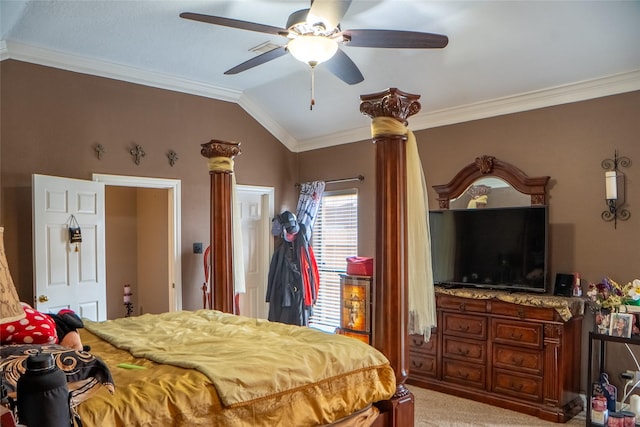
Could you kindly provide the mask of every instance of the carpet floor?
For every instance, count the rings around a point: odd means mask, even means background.
[[[516,426],[531,427],[546,427],[557,426],[576,427],[585,425],[585,411],[580,413],[565,424],[561,424],[545,421],[532,416],[509,410],[446,394],[424,389],[409,385],[408,387],[415,396],[415,427],[512,427]]]

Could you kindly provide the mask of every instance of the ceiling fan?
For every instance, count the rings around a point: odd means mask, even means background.
[[[364,77],[356,65],[339,46],[346,45],[354,47],[409,49],[444,48],[448,43],[448,37],[443,35],[409,31],[369,29],[342,30],[339,23],[347,11],[352,0],[312,0],[310,8],[297,11],[290,15],[284,28],[277,27],[234,19],[188,12],[181,13],[180,17],[187,19],[228,27],[282,36],[288,39],[288,44],[263,53],[228,70],[224,74],[237,74],[290,53],[297,59],[310,65],[312,69],[325,60],[329,71],[347,84],[353,85],[363,81]]]

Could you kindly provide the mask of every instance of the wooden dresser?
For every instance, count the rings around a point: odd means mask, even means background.
[[[419,335],[410,336],[409,384],[450,394],[521,412],[554,422],[565,422],[581,411],[580,384],[582,313],[584,307],[581,301],[562,297],[522,295],[514,296],[505,292],[465,290],[441,290],[436,293],[438,326],[428,343]]]

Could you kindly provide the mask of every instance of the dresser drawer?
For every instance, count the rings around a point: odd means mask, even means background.
[[[531,376],[523,374],[517,374],[510,371],[505,371],[498,369],[493,369],[493,392],[522,399],[534,402],[541,402],[542,398],[543,382],[541,377]]]
[[[487,337],[487,320],[485,317],[444,312],[442,316],[443,332],[444,335],[451,335],[485,340]]]
[[[522,320],[529,319],[535,320],[556,321],[562,320],[554,308],[536,307],[515,304],[502,301],[491,301],[489,311],[493,314],[501,315],[518,318]]]
[[[486,387],[486,369],[484,365],[477,365],[449,359],[443,359],[443,380],[446,381],[474,388],[483,389]]]
[[[474,363],[486,363],[486,341],[472,340],[448,336],[443,336],[443,357],[447,357],[464,360]]]
[[[443,295],[437,295],[437,305],[438,309],[462,312],[460,313],[469,312],[483,313],[487,312],[487,300],[479,299],[470,299],[451,296]]]
[[[437,340],[437,334],[436,330],[434,330],[429,341],[424,341],[424,335],[409,335],[409,347],[411,351],[413,351],[430,354],[436,354],[436,350],[437,346],[436,342]]]
[[[512,321],[501,319],[492,319],[492,335],[494,343],[507,344],[541,349],[543,344],[543,328],[542,324],[516,321]]]
[[[412,377],[415,376],[423,377],[436,378],[437,374],[436,368],[437,366],[436,361],[436,357],[431,355],[420,353],[410,352],[409,357],[409,373]]]
[[[541,351],[533,349],[520,348],[498,344],[494,344],[493,349],[493,368],[513,369],[521,372],[525,372],[534,375],[542,375],[543,371],[543,357]]]

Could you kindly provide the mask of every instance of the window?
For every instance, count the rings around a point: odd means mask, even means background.
[[[309,326],[331,332],[340,326],[340,274],[346,274],[346,257],[357,255],[358,247],[358,239],[357,190],[325,192],[320,205],[312,233],[312,245],[318,267],[320,278],[320,285],[318,299],[309,322]]]

